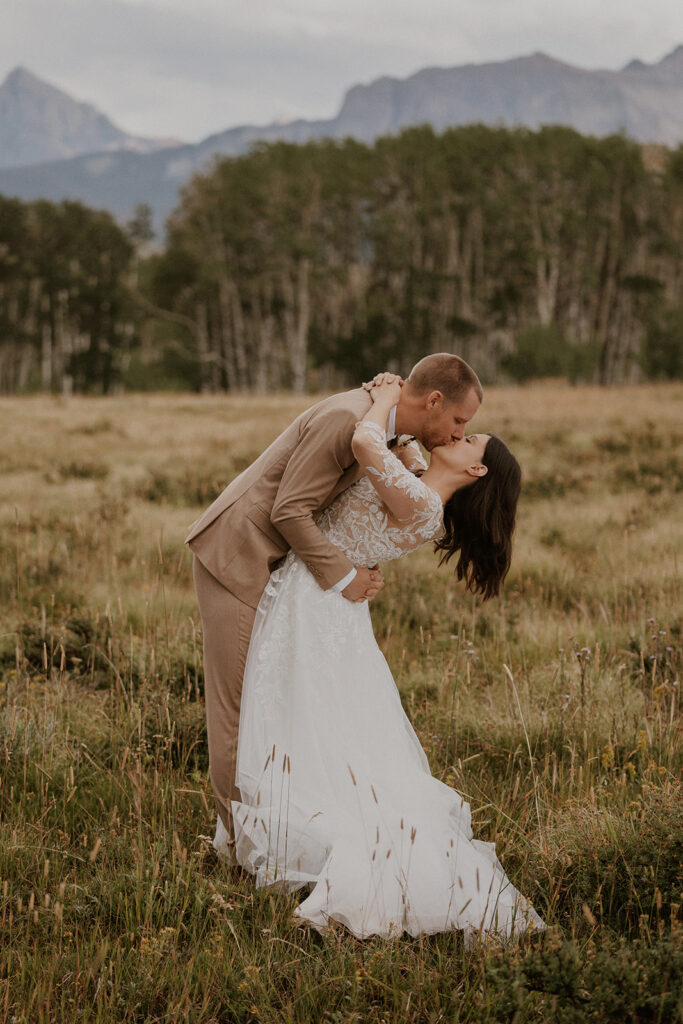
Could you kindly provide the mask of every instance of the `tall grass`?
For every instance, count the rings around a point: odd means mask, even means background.
[[[662,1021],[680,1018],[683,815],[680,782],[681,597],[683,388],[674,385],[607,391],[542,386],[489,392],[472,429],[494,430],[518,453],[526,476],[513,567],[502,598],[486,605],[466,594],[426,548],[384,568],[387,585],[371,609],[377,635],[435,774],[470,801],[476,836],[493,842],[511,879],[550,924],[549,933],[507,948],[465,949],[459,933],[359,942],[339,927],[323,938],[291,917],[299,897],[254,890],[252,880],[218,863],[210,844],[216,818],[210,789],[202,693],[201,631],[183,532],[200,510],[307,403],[293,398],[134,396],[109,399],[6,399],[2,408],[0,590],[0,1021],[412,1021]]]

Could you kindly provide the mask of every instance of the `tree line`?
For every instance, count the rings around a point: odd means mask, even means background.
[[[647,378],[683,376],[683,146],[647,164],[642,147],[621,135],[598,140],[561,127],[513,130],[475,125],[436,133],[428,127],[410,129],[367,146],[353,140],[257,145],[246,157],[219,159],[189,182],[167,224],[164,248],[150,252],[150,213],[142,207],[127,228],[118,227],[109,215],[72,203],[25,203],[0,197],[0,391],[67,388],[108,393],[117,388],[187,387],[209,391],[348,386],[384,366],[404,372],[427,351],[457,351],[475,366],[485,383],[551,375],[610,384]]]
[[[0,392],[9,393],[36,390],[69,390],[109,392],[121,381],[123,353],[134,347],[140,322],[126,282],[135,250],[133,242],[108,214],[94,211],[74,202],[55,204],[45,201],[26,203],[0,196]]]

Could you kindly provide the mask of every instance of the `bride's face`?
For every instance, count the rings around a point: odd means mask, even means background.
[[[438,464],[443,466],[455,474],[470,473],[474,478],[485,474],[486,468],[483,464],[484,454],[490,435],[484,433],[467,435],[460,440],[435,447],[431,453],[432,462],[436,457]]]

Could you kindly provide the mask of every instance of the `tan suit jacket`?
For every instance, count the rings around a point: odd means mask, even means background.
[[[351,450],[351,439],[357,422],[365,415],[372,403],[368,391],[356,389],[324,399],[303,413],[243,472],[231,482],[212,504],[191,526],[186,541],[198,559],[220,583],[240,600],[253,608],[257,606],[272,569],[291,547],[302,558],[323,589],[327,589],[345,577],[353,567],[348,558],[328,540],[315,524],[315,518],[338,494],[356,481],[362,473]]]

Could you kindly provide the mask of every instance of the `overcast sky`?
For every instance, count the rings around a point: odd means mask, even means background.
[[[439,0],[163,0],[0,0],[0,80],[19,64],[78,98],[92,103],[131,133],[196,141],[213,132],[244,123],[263,124],[282,117],[329,118],[337,112],[347,87],[385,75],[404,77],[421,68],[502,60],[540,50],[579,67],[617,69],[635,57],[654,63],[683,41],[683,2],[679,0]]]

